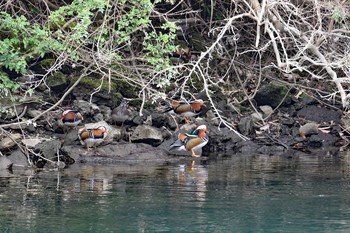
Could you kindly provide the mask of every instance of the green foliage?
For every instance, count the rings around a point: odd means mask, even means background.
[[[0,97],[7,96],[13,91],[14,91],[18,88],[18,84],[15,83],[11,81],[5,73],[1,72],[0,73]]]
[[[13,17],[5,12],[0,12],[0,28],[4,35],[5,33],[8,38],[0,39],[0,64],[11,70],[24,74],[26,72],[27,60],[38,56],[43,57],[45,53],[51,50],[62,51],[64,48],[61,43],[49,37],[50,33],[47,28],[45,28],[37,24],[30,24],[28,20],[23,16]]]
[[[38,24],[39,20],[32,22],[24,16],[12,15],[5,12],[0,12],[0,68],[4,67],[21,74],[27,73],[28,62],[43,56],[48,53],[68,55],[70,60],[82,62],[86,61],[86,54],[79,49],[82,45],[93,46],[101,53],[103,61],[109,61],[112,68],[127,57],[129,49],[127,45],[134,41],[143,41],[143,45],[138,48],[140,52],[145,52],[144,56],[147,62],[154,67],[154,71],[159,71],[169,68],[171,65],[168,55],[175,50],[174,42],[176,35],[176,24],[167,22],[160,25],[154,25],[150,17],[156,4],[165,0],[123,0],[119,1],[99,0],[73,0],[71,4],[60,7],[45,18],[46,24]],[[0,76],[1,87],[6,93],[15,89],[16,85],[6,77]],[[159,86],[167,86],[169,81],[165,79],[159,81]],[[41,11],[37,7],[31,12]],[[88,56],[94,56],[94,50]]]
[[[107,4],[108,1],[104,0],[76,0],[71,4],[60,8],[52,13],[49,18],[54,23],[59,24],[69,19],[69,17],[76,17],[76,23],[72,30],[73,32],[68,41],[66,40],[61,31],[54,32],[47,26],[30,23],[24,16],[13,17],[5,12],[0,12],[0,28],[3,35],[6,34],[6,38],[0,39],[0,64],[10,69],[22,74],[26,72],[27,62],[30,59],[37,57],[43,57],[46,53],[51,51],[60,52],[66,52],[71,54],[72,58],[76,60],[80,58],[74,51],[71,42],[76,42],[81,43],[89,36],[88,28],[92,23],[91,19],[94,10],[102,11]]]
[[[127,2],[131,5],[129,10],[121,18],[118,22],[118,25],[116,33],[119,36],[116,42],[120,44],[130,41],[131,37],[131,34],[149,26],[151,22],[149,18],[149,15],[153,9],[153,5],[150,0],[132,0]]]
[[[155,66],[155,71],[159,71],[170,67],[170,59],[168,59],[168,55],[172,53],[175,49],[174,42],[176,35],[176,24],[169,22],[164,23],[160,28],[169,33],[158,32],[154,31],[147,33],[144,39],[144,48],[146,51],[146,55],[147,61],[151,64]]]
[[[52,13],[49,17],[51,23],[57,25],[63,26],[66,23],[71,19],[74,18],[73,23],[68,25],[73,32],[69,38],[70,42],[75,42],[84,43],[89,36],[90,35],[89,28],[92,23],[92,16],[94,15],[94,11],[103,12],[108,5],[108,0],[75,0],[69,5],[60,7],[60,8]]]
[[[343,17],[343,13],[339,7],[337,7],[339,6],[335,7],[332,17],[332,18],[337,22],[341,21]]]

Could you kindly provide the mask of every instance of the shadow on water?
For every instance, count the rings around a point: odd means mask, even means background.
[[[314,156],[299,156],[291,157],[258,155],[252,156],[242,156],[238,155],[200,161],[186,160],[171,164],[111,164],[107,165],[77,164],[65,170],[36,172],[15,170],[13,174],[0,174],[0,232],[166,232],[347,232],[350,228],[350,153],[339,156],[326,155]]]

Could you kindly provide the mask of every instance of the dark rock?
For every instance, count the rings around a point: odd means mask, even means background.
[[[46,158],[51,159],[57,156],[57,153],[61,147],[61,141],[59,140],[51,140],[49,141],[43,141],[43,142],[36,145],[35,148],[36,149],[41,152],[42,155]]]
[[[96,148],[96,150],[88,151],[82,147],[76,146],[63,146],[62,150],[65,154],[69,154],[77,163],[87,162],[102,163],[108,163],[122,161],[153,161],[160,160],[165,161],[170,159],[170,158],[165,151],[159,148],[153,147],[149,145],[141,143],[119,143],[117,144],[111,144],[103,146]]]
[[[12,152],[10,156],[8,156],[8,160],[9,158],[12,162],[14,166],[25,167],[29,166],[29,164],[26,156],[23,152],[19,150],[16,150]]]
[[[203,148],[204,155],[206,155],[208,151],[209,152],[230,152],[234,151],[234,148],[237,143],[243,141],[236,133],[231,130],[227,128],[222,128],[218,129],[217,127],[209,125],[210,126],[207,125],[209,132],[209,140],[208,144],[204,147]]]
[[[51,90],[52,89],[54,92],[59,93],[64,93],[64,91],[67,87],[67,79],[63,73],[61,72],[57,72],[47,78],[47,83]]]
[[[220,115],[225,117],[228,118],[235,118],[240,111],[240,109],[238,107],[231,103],[228,103],[228,102],[227,98],[226,100],[222,100],[217,103],[216,106],[219,110],[220,111]]]
[[[124,81],[120,80],[117,84],[116,90],[122,94],[125,98],[137,98],[138,96],[137,92],[138,93],[139,92],[138,88],[134,85],[129,84],[127,81]]]
[[[152,121],[152,126],[157,127],[159,128],[168,126],[168,120],[169,122],[168,114],[153,113],[152,115],[151,113]]]
[[[288,94],[289,89],[288,87],[278,82],[272,82],[260,88],[256,94],[254,98],[257,103],[258,106],[263,105],[268,105],[272,107],[272,108],[276,108],[278,106],[283,102],[283,105],[290,105],[291,103],[291,97],[289,93]]]
[[[167,115],[168,121],[167,121],[169,129],[174,130],[178,128],[178,124],[176,120],[176,117],[174,116],[169,115],[171,114],[164,114]]]
[[[342,130],[340,126],[338,125],[334,125],[330,127],[332,128],[331,129],[330,133],[334,134],[338,134],[342,132]]]
[[[298,139],[301,139],[301,141],[304,141],[304,139],[300,137],[296,137],[292,135],[288,134],[287,134],[283,135],[283,136],[279,138],[279,141],[288,147],[292,146],[293,145],[297,142],[298,142]]]
[[[296,160],[301,156],[305,156],[309,154],[306,153],[301,151],[295,150],[289,150],[285,151],[282,155],[283,156],[288,158],[289,159]]]
[[[131,111],[130,113],[130,117],[132,120],[133,118],[132,123],[136,125],[140,125],[143,124],[143,123],[147,118],[149,116],[148,114],[144,114],[141,116],[140,117],[139,112],[135,111]]]
[[[248,116],[241,118],[238,124],[238,126],[239,132],[246,136],[251,134],[253,131],[253,121],[251,116]]]
[[[311,135],[309,139],[308,140],[307,145],[313,148],[328,147],[334,146],[338,139],[337,137],[331,134],[325,133],[320,132],[320,133],[315,135]]]
[[[292,127],[295,123],[295,120],[291,118],[287,119],[284,119],[282,122],[282,124],[288,126],[288,127]]]
[[[112,119],[111,117],[112,111],[110,107],[106,106],[100,106],[101,113],[103,114],[103,120],[107,122],[111,123],[111,119]]]
[[[216,114],[211,110],[210,110],[206,112],[206,117],[208,124],[215,126],[219,126],[220,122]]]
[[[11,170],[13,163],[10,159],[5,156],[0,156],[0,170]]]
[[[248,154],[252,154],[256,153],[256,152],[261,146],[257,144],[250,140],[245,141],[241,140],[243,141],[238,142],[235,147],[234,150],[235,153]]]
[[[79,111],[83,116],[86,120],[87,117],[94,116],[101,112],[100,108],[97,105],[84,100],[76,100],[73,105],[75,108],[79,110]]]
[[[316,104],[317,103],[316,99],[309,95],[305,93],[303,93],[299,98],[300,102],[306,105]]]
[[[28,132],[32,133],[36,132],[36,129],[34,125],[32,124],[28,124],[27,128],[25,129],[29,131]]]
[[[63,143],[61,144],[66,145],[77,145],[79,141],[78,132],[78,130],[76,129],[69,129],[67,133],[62,137]]]
[[[35,64],[30,67],[30,70],[34,71],[35,73],[44,74],[45,74],[50,67],[54,65],[55,61],[56,60],[51,58],[48,58],[41,60],[39,63]]]
[[[281,125],[280,127],[280,131],[281,135],[286,136],[291,135],[291,131],[292,132],[290,128],[289,127],[285,125]]]
[[[340,111],[336,111],[325,108],[312,105],[311,106],[307,106],[303,108],[297,112],[297,116],[303,118],[307,120],[316,122],[321,123],[326,122],[330,122],[332,121],[338,124],[340,123],[342,113]]]
[[[33,118],[42,113],[40,112],[42,111],[35,109],[31,109],[30,107],[27,111],[26,115],[29,117]]]
[[[279,111],[292,117],[295,116],[296,116],[296,105],[294,104],[295,105],[284,106],[280,106],[278,109]]]

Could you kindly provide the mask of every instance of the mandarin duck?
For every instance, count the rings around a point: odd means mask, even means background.
[[[68,109],[63,112],[61,118],[62,123],[66,126],[76,128],[78,124],[79,124],[83,121],[83,117],[78,110]]]
[[[196,116],[204,112],[207,106],[205,105],[203,100],[199,99],[196,99],[189,102],[183,101],[179,101],[173,100],[172,102],[172,106],[164,112],[168,112],[171,114],[176,114],[184,117],[184,118],[187,124],[190,121],[186,118]]]
[[[170,145],[170,152],[171,150],[182,151],[191,151],[192,153],[192,157],[200,157],[200,155],[198,155],[194,152],[203,147],[207,144],[209,140],[207,127],[204,125],[200,125],[194,129],[188,134],[179,133],[178,138],[173,144]]]
[[[186,62],[188,62],[190,60],[191,56],[191,51],[189,47],[188,47],[184,49],[182,48],[180,48],[172,52],[171,57],[178,58]]]
[[[91,146],[92,147],[96,148],[97,145],[103,142],[106,136],[107,136],[108,131],[105,126],[100,126],[100,127],[92,129],[87,129],[85,126],[84,128],[80,130],[79,135],[78,134],[81,144],[86,145],[86,146],[89,151]]]

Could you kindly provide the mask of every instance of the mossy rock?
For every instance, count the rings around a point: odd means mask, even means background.
[[[237,107],[239,111],[240,112],[244,112],[249,111],[252,109],[250,107],[239,104],[234,106]]]
[[[275,81],[273,81],[259,89],[254,98],[258,106],[264,105],[268,105],[274,108],[278,106],[282,103],[282,105],[287,106],[291,104],[291,95],[287,92],[289,92],[289,88],[285,85],[279,82]]]
[[[119,80],[121,81],[115,81],[115,88],[113,90],[120,92],[124,97],[129,98],[137,98],[138,96],[139,88],[136,87],[123,80]]]
[[[113,90],[115,89],[115,85],[112,81],[109,85],[109,83],[108,81],[104,81],[102,84],[102,87],[101,85],[101,81],[99,78],[89,77],[85,77],[81,79],[79,85],[83,85],[87,87],[91,87],[91,89],[95,89],[99,87],[101,86],[101,91],[109,91],[109,86],[111,90]],[[78,79],[80,77],[73,77],[71,80],[72,83],[75,83]]]
[[[49,68],[55,63],[55,59],[49,58],[43,60],[38,64],[42,67],[45,68]]]
[[[101,86],[101,91],[107,91],[111,90],[111,92],[119,92],[123,97],[130,98],[137,98],[138,96],[138,88],[129,84],[129,83],[123,80],[114,80],[110,83],[106,80],[102,83],[102,87],[101,85],[101,81],[99,78],[89,77],[85,77],[81,79],[80,84],[80,85],[84,85],[93,89],[95,89]],[[71,80],[73,84],[78,78],[79,77],[75,77]],[[118,95],[116,97],[119,99]]]
[[[210,92],[211,90],[213,94],[211,95],[214,100],[218,102],[222,100],[223,100],[227,99],[227,95],[226,97],[222,92],[222,91],[218,86],[214,86],[214,85],[210,87]]]
[[[142,99],[141,98],[137,98],[129,101],[129,105],[135,107],[138,111],[140,108],[142,103]],[[154,111],[154,110],[156,106],[149,101],[145,101],[144,108],[145,109]]]
[[[35,72],[36,73],[41,74],[45,74],[48,69],[55,63],[55,59],[51,58],[47,58],[40,61],[40,62],[32,66],[31,65],[31,70]]]
[[[123,99],[123,97],[121,93],[117,92],[113,92],[112,94],[111,92],[111,107],[114,108],[120,105]]]
[[[62,92],[66,89],[67,85],[67,79],[65,75],[61,72],[57,72],[47,78],[47,84],[50,88],[52,90],[55,92]]]

